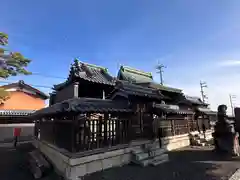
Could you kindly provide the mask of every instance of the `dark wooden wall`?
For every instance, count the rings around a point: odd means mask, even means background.
[[[54,103],[62,102],[63,101],[69,99],[74,98],[74,84],[71,84],[67,86],[61,90],[56,92],[55,99],[54,98]]]

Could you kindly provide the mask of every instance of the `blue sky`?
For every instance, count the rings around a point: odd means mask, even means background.
[[[1,0],[0,30],[9,34],[9,49],[19,51],[32,60],[29,70],[43,74],[47,74],[55,76],[66,77],[68,73],[70,63],[76,57],[83,61],[107,67],[112,75],[116,75],[120,64],[131,66],[146,71],[153,72],[155,80],[159,80],[154,68],[158,60],[166,66],[164,75],[165,83],[172,86],[181,88],[190,95],[200,95],[199,88],[199,81],[204,79],[208,84],[208,90],[209,101],[214,109],[220,103],[229,104],[228,94],[232,93],[240,97],[240,85],[237,84],[240,77],[240,25],[239,21],[240,17],[240,1],[236,0],[227,1],[221,0],[183,0],[179,1],[139,0],[123,0],[119,1],[109,0],[73,0],[51,1],[43,0],[39,1],[25,0]],[[50,78],[35,76],[17,77],[9,80],[25,79],[26,83],[49,86],[62,81],[62,79]],[[50,89],[44,88],[40,89],[49,93]]]

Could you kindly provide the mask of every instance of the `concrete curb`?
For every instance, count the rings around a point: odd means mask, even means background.
[[[240,180],[240,169],[239,169],[228,179],[231,180]]]

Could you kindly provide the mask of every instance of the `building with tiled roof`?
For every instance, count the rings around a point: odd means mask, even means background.
[[[106,93],[106,95],[111,92],[115,84],[115,78],[112,77],[108,72],[107,68],[82,62],[78,61],[80,60],[75,59],[73,64],[71,65],[68,77],[66,81],[62,83],[53,86],[54,91],[51,95],[50,101],[50,105],[59,102],[76,97],[83,97],[100,98],[104,98]]]
[[[41,109],[45,107],[45,100],[49,99],[48,98],[48,95],[41,91],[27,84],[23,81],[22,80],[15,83],[8,84],[0,87],[5,90],[4,91],[8,93],[8,98],[5,99],[0,105],[0,123],[13,122],[21,122],[25,121],[27,116],[31,114],[37,110]]]

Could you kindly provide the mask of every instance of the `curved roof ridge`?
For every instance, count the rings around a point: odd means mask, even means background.
[[[152,73],[151,72],[147,72],[137,69],[127,66],[123,66],[123,65],[119,68],[123,70],[123,71],[127,71],[133,73],[134,73],[148,77],[152,79],[153,79]]]

